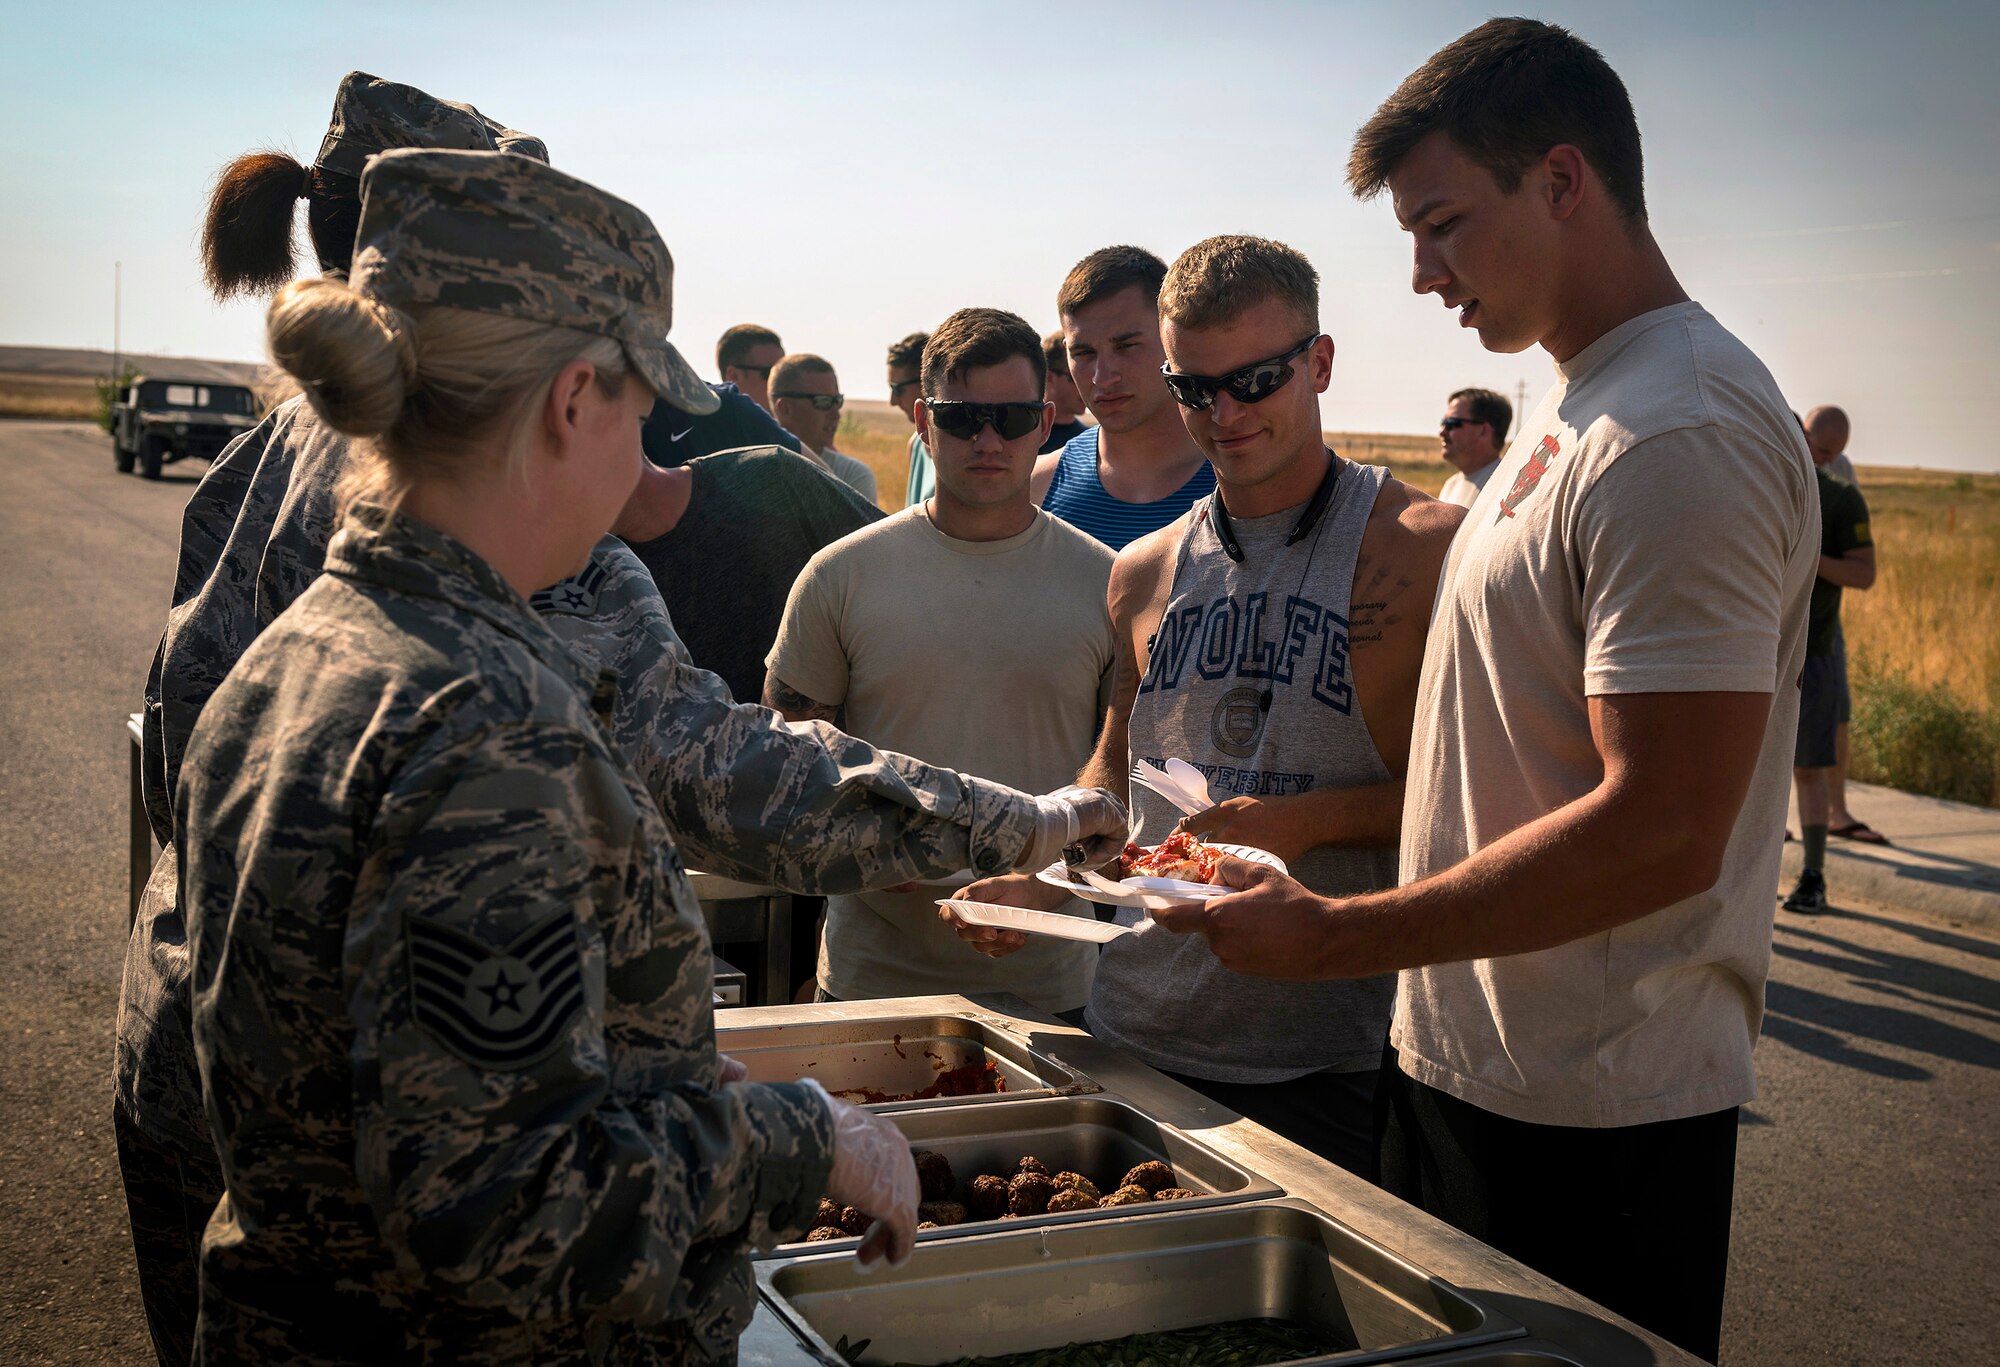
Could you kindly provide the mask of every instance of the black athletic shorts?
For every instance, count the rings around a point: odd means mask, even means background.
[[[1839,659],[1834,656],[1807,656],[1801,678],[1801,698],[1794,767],[1802,769],[1828,768],[1836,764],[1836,736],[1840,718]]]

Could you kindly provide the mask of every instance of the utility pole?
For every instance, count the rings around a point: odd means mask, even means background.
[[[1527,395],[1527,382],[1523,379],[1517,379],[1514,408],[1516,431],[1526,416],[1525,403]]]
[[[113,362],[111,369],[111,381],[115,390],[118,386],[121,375],[122,274],[122,262],[114,261],[114,339]]]

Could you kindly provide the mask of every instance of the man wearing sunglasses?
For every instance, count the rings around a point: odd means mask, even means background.
[[[770,371],[772,412],[781,424],[800,438],[805,453],[873,504],[877,499],[877,481],[871,469],[862,462],[836,450],[831,444],[840,424],[844,402],[833,366],[818,355],[801,353],[783,356]]]
[[[816,554],[794,586],[769,663],[765,702],[793,720],[831,717],[842,708],[848,733],[959,771],[1007,782],[1063,786],[1088,757],[1105,708],[1114,656],[1106,599],[1112,556],[1101,544],[1033,505],[1028,482],[1050,421],[1040,340],[1024,320],[1000,310],[977,308],[958,311],[934,331],[924,351],[918,425],[936,465],[934,495]],[[822,1000],[1009,990],[1050,1011],[1073,1011],[1085,1001],[1097,952],[1088,944],[1043,937],[1011,961],[983,960],[967,951],[937,916],[935,901],[953,890],[947,885],[830,898],[817,982]],[[1059,909],[1088,915],[1071,900]]]
[[[1497,466],[1512,417],[1512,407],[1504,397],[1490,390],[1469,387],[1451,394],[1445,415],[1439,422],[1441,450],[1445,460],[1456,468],[1438,494],[1440,501],[1471,508]]]
[[[772,369],[785,354],[782,342],[774,331],[760,325],[745,323],[728,328],[717,343],[717,366],[724,383],[735,385],[761,407],[770,410],[769,379]]]
[[[1392,886],[1415,689],[1437,573],[1462,514],[1392,479],[1385,468],[1346,463],[1323,444],[1318,397],[1329,385],[1335,346],[1319,329],[1318,276],[1303,256],[1282,244],[1245,236],[1199,242],[1174,263],[1159,294],[1164,375],[1188,434],[1214,466],[1217,490],[1168,527],[1135,541],[1117,556],[1109,595],[1121,667],[1107,723],[1083,780],[1121,792],[1132,764],[1183,758],[1207,774],[1214,805],[1179,822],[1202,839],[1271,850],[1309,887],[1357,893]],[[1123,912],[1140,930],[1105,947],[1086,1018],[1094,1033],[1228,1107],[1365,1177],[1375,1177],[1374,1095],[1395,980],[1388,973],[1353,982],[1284,983],[1229,971],[1198,936],[1179,936]],[[1182,812],[1136,785],[1129,796],[1149,844],[1173,829]],[[1037,904],[1029,880],[1005,878],[969,890],[974,899]],[[991,952],[1006,952],[1015,941],[968,926],[961,935]]]
[[[1171,522],[1212,489],[1214,477],[1199,447],[1188,437],[1160,375],[1161,354],[1157,300],[1167,267],[1156,256],[1136,246],[1113,246],[1091,253],[1072,269],[1060,289],[1057,302],[1072,380],[1098,422],[1037,465],[1034,488],[1036,500],[1046,509],[1116,550]]]

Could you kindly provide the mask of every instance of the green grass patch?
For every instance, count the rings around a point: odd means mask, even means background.
[[[1857,779],[1960,802],[2000,807],[2000,710],[1971,703],[1943,682],[1918,683],[1904,669],[1873,653],[1861,653],[1852,659],[1851,775]]]

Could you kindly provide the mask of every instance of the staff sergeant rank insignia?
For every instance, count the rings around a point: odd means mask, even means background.
[[[539,1061],[563,1040],[584,999],[579,951],[573,913],[566,909],[551,915],[498,950],[461,931],[423,917],[409,917],[406,934],[415,1016],[419,1024],[445,1047],[473,1066],[496,1071],[515,1071]]]

